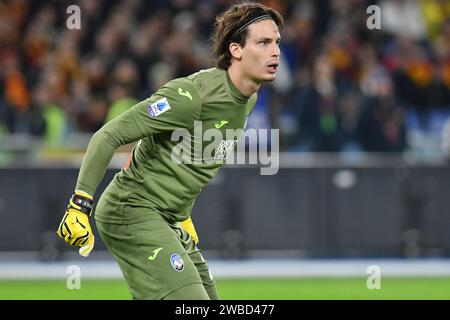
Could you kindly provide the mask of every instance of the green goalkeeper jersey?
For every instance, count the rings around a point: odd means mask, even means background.
[[[202,70],[187,77],[171,80],[150,97],[134,105],[130,110],[109,122],[94,134],[88,146],[79,174],[76,189],[94,195],[97,188],[115,151],[119,146],[133,142],[139,141],[133,150],[130,164],[116,175],[100,198],[95,215],[97,220],[108,223],[135,223],[149,219],[156,214],[160,215],[170,223],[185,220],[190,214],[196,198],[202,189],[211,179],[224,162],[229,151],[234,148],[239,135],[228,135],[235,130],[243,130],[247,118],[256,103],[256,93],[249,98],[240,93],[231,81],[227,71],[214,68],[206,70]]]

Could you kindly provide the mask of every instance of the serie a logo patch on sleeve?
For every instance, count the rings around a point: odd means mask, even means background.
[[[166,97],[163,97],[157,101],[147,106],[147,109],[149,116],[153,118],[171,109],[170,105]]]

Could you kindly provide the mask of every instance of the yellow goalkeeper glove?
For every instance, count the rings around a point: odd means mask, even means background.
[[[95,240],[89,221],[89,217],[92,213],[93,207],[93,197],[82,191],[75,191],[75,192],[70,199],[68,207],[58,228],[57,233],[60,238],[64,239],[65,242],[71,245],[80,247],[79,254],[85,257],[87,257],[93,249]]]
[[[198,244],[199,241],[198,236],[192,221],[191,217],[190,217],[185,220],[181,222],[181,225],[184,230],[192,237],[195,244]]]

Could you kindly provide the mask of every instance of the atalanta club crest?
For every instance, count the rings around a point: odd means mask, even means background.
[[[184,262],[180,255],[179,255],[175,253],[170,256],[170,260],[172,267],[176,270],[174,271],[180,272],[184,270]]]

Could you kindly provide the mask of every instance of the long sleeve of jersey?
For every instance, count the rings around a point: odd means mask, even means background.
[[[133,106],[130,110],[110,121],[94,134],[87,148],[85,156],[81,166],[76,185],[76,190],[82,190],[93,196],[106,171],[114,153],[119,146],[134,142],[142,138],[152,135],[183,128],[189,129],[193,127],[195,119],[199,119],[201,108],[201,99],[198,90],[190,80],[185,78],[180,78],[168,82],[149,98],[142,101]]]

